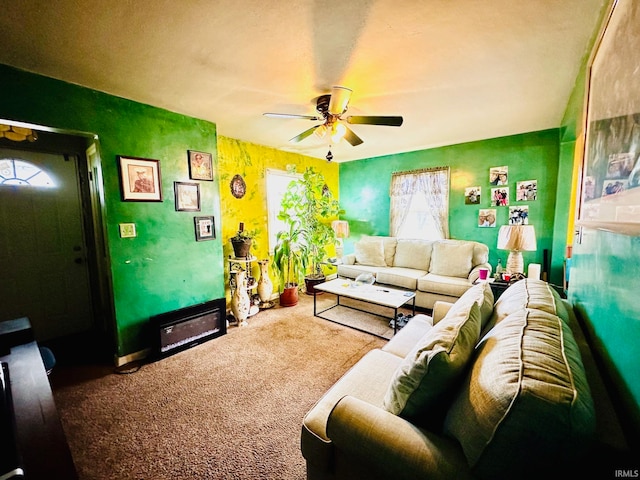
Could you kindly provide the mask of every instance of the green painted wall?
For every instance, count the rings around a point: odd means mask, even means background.
[[[187,149],[194,149],[212,153],[216,162],[216,125],[209,122],[196,119],[0,65],[0,118],[26,122],[59,129],[89,132],[98,136],[104,181],[106,226],[113,292],[117,356],[123,356],[150,346],[149,316],[224,296],[224,277],[221,239],[196,243],[194,233],[194,212],[175,212],[173,181],[189,181],[187,158]],[[163,203],[121,202],[116,156],[123,155],[161,160]],[[217,232],[220,228],[220,196],[218,180],[211,182],[200,182],[202,207],[200,215],[215,215]],[[136,222],[138,237],[133,239],[119,239],[118,224],[122,222]]]
[[[640,263],[640,238],[590,229],[582,229],[581,241],[574,241],[570,273],[569,298],[583,318],[589,330],[595,347],[615,385],[612,395],[620,402],[625,418],[623,423],[630,441],[636,445],[640,445],[640,370],[637,365],[640,354],[640,315],[637,304],[637,298],[640,291],[640,276],[638,270]],[[588,53],[584,60],[563,119],[564,131],[562,149],[569,155],[575,155],[581,163],[583,142],[572,141],[584,137],[586,93],[588,86]]]
[[[476,240],[488,245],[490,250],[490,262],[495,266],[499,257],[505,263],[508,252],[496,249],[499,226],[508,223],[509,207],[490,207],[489,168],[505,165],[509,167],[510,205],[529,205],[530,224],[535,226],[538,244],[537,252],[523,252],[525,265],[532,262],[543,263],[543,252],[546,248],[553,256],[551,278],[552,283],[560,283],[562,279],[562,263],[565,244],[555,245],[553,239],[559,167],[559,129],[543,131],[362,160],[340,164],[340,193],[341,205],[346,213],[343,217],[349,220],[353,233],[345,244],[345,252],[352,251],[354,242],[362,235],[387,235],[389,231],[389,188],[392,172],[440,166],[449,166],[451,180],[449,225],[451,238]],[[538,200],[530,202],[515,202],[516,181],[538,180]],[[497,208],[497,228],[478,228],[478,211],[482,208]],[[464,200],[465,187],[481,186],[482,194],[480,205],[465,205]],[[563,168],[561,182],[571,185],[571,178]]]
[[[589,229],[583,229],[582,242],[574,245],[570,278],[570,298],[590,327],[594,342],[616,384],[617,391],[612,393],[619,395],[631,421],[623,425],[631,430],[631,434],[638,442],[640,429],[640,371],[637,366],[640,355],[640,312],[638,308],[638,295],[640,291],[640,277],[638,269],[640,262],[640,238]]]

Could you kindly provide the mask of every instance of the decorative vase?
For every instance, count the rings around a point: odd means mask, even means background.
[[[236,278],[235,279],[236,287],[231,299],[231,310],[240,327],[248,325],[247,321],[251,306],[251,301],[247,289],[246,271],[240,270],[235,273]]]
[[[258,281],[257,290],[260,299],[262,304],[266,304],[270,302],[271,296],[273,292],[273,285],[268,273],[268,266],[269,260],[265,259],[258,262],[260,269],[260,277]]]

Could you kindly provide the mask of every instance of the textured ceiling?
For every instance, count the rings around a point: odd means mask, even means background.
[[[361,125],[351,127],[365,142],[355,148],[344,141],[332,147],[335,162],[345,161],[558,127],[591,38],[607,0],[163,0],[51,0],[22,0],[2,3],[0,18],[0,62],[16,67],[216,123],[220,135],[320,158],[327,154],[328,142],[312,136],[295,145],[287,141],[315,124],[308,120],[266,118],[264,111],[315,115],[315,98],[337,84],[353,89],[348,115],[402,115],[405,123],[400,127]]]

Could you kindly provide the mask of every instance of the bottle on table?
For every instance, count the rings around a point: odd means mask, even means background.
[[[504,271],[504,269],[502,265],[501,259],[498,259],[498,260],[495,272],[495,276],[496,280],[502,280],[502,275]]]

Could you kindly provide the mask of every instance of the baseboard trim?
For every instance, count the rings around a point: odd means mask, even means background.
[[[117,368],[127,364],[135,361],[142,360],[149,356],[151,352],[151,348],[147,348],[121,357],[114,356],[114,362]]]

